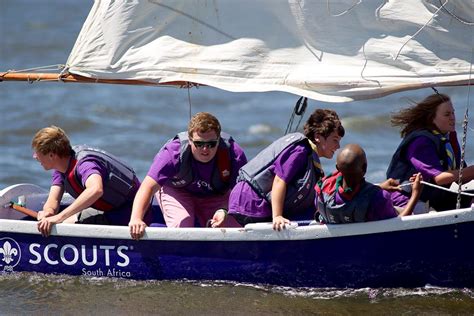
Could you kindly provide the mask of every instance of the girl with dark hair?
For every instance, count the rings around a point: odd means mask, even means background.
[[[314,202],[315,194],[314,187],[324,174],[322,170],[319,157],[332,158],[335,152],[340,146],[340,141],[345,132],[336,112],[326,109],[316,109],[304,125],[304,135],[300,133],[288,134],[272,143],[241,169],[239,173],[239,181],[231,192],[229,200],[229,213],[242,225],[249,223],[271,221],[275,230],[282,230],[290,220],[307,219],[314,219],[315,207]]]
[[[453,182],[457,182],[459,177],[460,159],[460,147],[456,136],[455,125],[455,111],[449,96],[437,93],[429,96],[419,103],[404,109],[393,115],[391,121],[393,126],[401,127],[401,135],[403,139],[393,156],[387,172],[387,177],[397,179],[402,183],[406,181],[414,174],[420,172],[424,180],[440,186],[448,187]],[[456,194],[424,185],[420,200],[424,202],[428,202],[428,206],[438,211],[456,208]],[[411,195],[408,191],[392,192],[392,198],[396,206],[404,207]],[[470,166],[463,169],[463,182],[468,182],[474,178],[474,166]],[[471,199],[463,197],[462,206],[469,206]]]

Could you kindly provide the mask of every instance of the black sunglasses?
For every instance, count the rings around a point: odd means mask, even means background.
[[[204,141],[197,141],[191,140],[193,143],[197,148],[201,148],[205,147],[205,146],[209,148],[213,148],[217,146],[218,142],[218,140]]]

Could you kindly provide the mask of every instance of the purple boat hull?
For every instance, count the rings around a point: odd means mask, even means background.
[[[21,271],[75,275],[89,277],[112,277],[149,280],[220,280],[299,287],[417,287],[427,285],[453,287],[474,287],[474,207],[464,209],[417,215],[374,222],[337,225],[321,225],[317,223],[293,223],[281,232],[273,231],[271,223],[248,224],[243,228],[176,228],[148,227],[143,238],[139,241],[131,240],[128,227],[78,224],[55,224],[50,236],[46,238],[39,234],[35,221],[24,220],[24,216],[8,209],[0,209],[0,273],[13,273]],[[32,193],[26,196],[26,202],[40,210],[45,197],[39,198],[44,192],[32,185],[17,185],[0,192],[0,199],[7,201],[26,192]]]
[[[126,240],[53,236],[45,238],[38,235],[0,232],[0,248],[8,240],[20,254],[11,271],[34,271],[46,273],[58,273],[96,277],[120,277],[138,279],[174,280],[179,279],[204,280],[226,280],[242,282],[271,284],[300,287],[415,287],[429,284],[438,286],[461,287],[474,287],[474,253],[472,249],[474,238],[474,222],[464,223],[412,230],[309,240],[232,241]],[[9,271],[4,267],[0,266],[2,270]]]

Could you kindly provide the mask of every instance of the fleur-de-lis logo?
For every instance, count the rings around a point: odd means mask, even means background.
[[[0,238],[0,268],[3,267],[0,271],[4,270],[5,271],[12,271],[13,267],[17,265],[20,261],[21,251],[18,243],[14,239],[6,237],[8,238]]]
[[[3,246],[4,247],[0,248],[0,254],[4,254],[2,255],[4,256],[2,260],[7,264],[9,264],[14,260],[13,257],[18,255],[18,250],[12,247],[12,246],[9,241],[6,241]]]

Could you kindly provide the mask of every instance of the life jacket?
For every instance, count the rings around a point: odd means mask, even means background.
[[[67,170],[65,174],[64,189],[76,199],[85,189],[80,180],[76,167],[79,162],[87,161],[89,159],[93,159],[93,161],[100,161],[108,172],[107,177],[103,178],[103,195],[91,206],[102,211],[109,211],[124,204],[128,200],[134,199],[132,195],[136,193],[137,189],[138,180],[133,169],[128,166],[113,155],[102,150],[83,145],[73,147],[74,154],[70,162]]]
[[[336,172],[324,178],[322,182],[318,183],[315,187],[317,194],[318,211],[323,222],[330,224],[350,223],[359,222],[365,222],[367,219],[367,212],[372,197],[380,188],[373,184],[364,181],[360,186],[358,193],[349,200],[341,204],[336,204],[336,194],[339,188],[338,181],[342,181],[342,175],[340,172]]]
[[[310,148],[307,138],[301,133],[292,133],[279,138],[267,147],[239,170],[239,174],[238,181],[246,181],[260,197],[264,198],[269,203],[271,203],[271,192],[275,174],[270,168],[279,155],[290,145],[299,144],[304,144]],[[312,150],[310,149],[306,165],[306,171],[300,178],[287,184],[287,189],[284,204],[284,211],[291,209],[293,210],[298,209],[304,210],[314,206],[315,193],[313,189],[316,183],[322,176],[321,172],[314,167],[312,154]]]
[[[233,138],[228,134],[222,132],[220,137],[216,155],[217,172],[213,171],[211,178],[211,182],[210,184],[214,191],[221,193],[225,192],[230,188],[231,178],[231,167],[232,169],[230,149]],[[195,180],[195,176],[191,166],[192,153],[189,142],[188,132],[179,132],[170,142],[179,138],[180,143],[179,172],[172,178],[168,180],[166,184],[178,188],[184,188]]]
[[[445,147],[445,142],[428,130],[418,130],[410,133],[401,142],[393,156],[386,174],[388,178],[398,179],[402,183],[407,182],[412,175],[418,172],[410,162],[406,158],[406,150],[411,142],[418,137],[423,136],[428,138],[434,143],[438,157],[440,158],[440,162],[444,170],[448,170],[448,158]],[[444,193],[436,189],[425,185],[420,196],[420,200],[424,202],[439,198],[439,195]],[[459,144],[457,140],[456,132],[450,133],[449,142],[450,142],[454,152],[457,166],[460,166],[460,153]],[[409,197],[411,193],[411,186],[403,186],[403,193]]]

